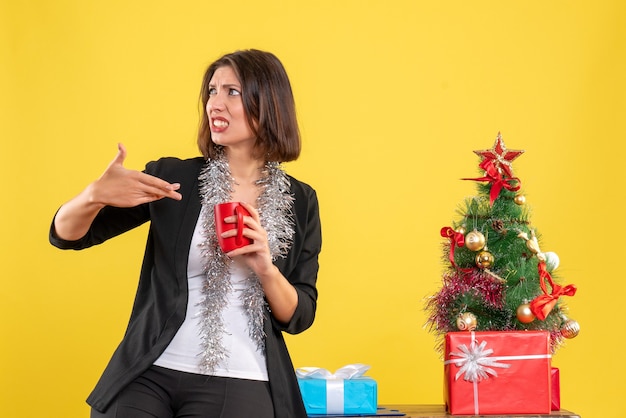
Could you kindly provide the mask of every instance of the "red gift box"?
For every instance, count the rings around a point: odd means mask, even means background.
[[[560,411],[560,373],[558,368],[551,368],[551,383],[552,387],[551,392],[551,409],[554,411]]]
[[[551,361],[549,333],[544,331],[490,331],[485,332],[451,332],[446,334],[445,345],[444,378],[445,402],[449,413],[455,415],[499,414],[549,414],[551,410]]]

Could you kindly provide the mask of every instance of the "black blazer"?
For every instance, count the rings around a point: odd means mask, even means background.
[[[149,221],[150,225],[136,296],[126,332],[99,381],[86,401],[95,409],[103,413],[122,389],[152,365],[169,344],[184,320],[188,298],[187,265],[192,236],[201,208],[198,179],[204,160],[200,157],[191,159],[164,158],[148,164],[145,171],[164,180],[181,183],[182,200],[165,199],[131,208],[105,207],[100,211],[86,235],[77,241],[62,240],[56,235],[52,224],[49,236],[51,244],[62,249],[82,249],[98,244]],[[288,324],[282,324],[266,312],[265,330],[266,334],[266,359],[276,418],[306,417],[293,366],[282,333],[283,331],[294,334],[304,331],[312,325],[316,313],[318,258],[321,249],[321,229],[317,196],[311,187],[289,176],[294,199],[295,233],[292,247],[287,257],[278,259],[274,264],[297,290],[298,304],[294,315]]]

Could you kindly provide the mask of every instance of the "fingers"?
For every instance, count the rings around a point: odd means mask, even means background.
[[[260,221],[259,217],[258,212],[255,207],[250,204],[246,202],[241,202],[241,203],[244,207],[251,215],[255,220],[257,222],[259,222]]]
[[[109,164],[107,168],[107,170],[116,165],[123,166],[123,163],[126,157],[127,153],[125,146],[121,143],[118,143],[118,151],[115,157]]]
[[[144,191],[147,195],[151,195],[156,200],[167,197],[177,200],[182,200],[182,195],[176,191],[180,189],[180,183],[169,183],[157,177],[141,172],[137,172],[139,181],[147,187]],[[127,154],[126,148],[122,143],[118,143],[118,152],[112,163],[112,166],[116,164],[122,166]]]
[[[177,200],[182,200],[182,195],[177,191],[181,188],[179,183],[169,183],[157,177],[141,172],[137,172],[139,176],[138,181],[144,186],[144,190],[147,194],[151,194],[160,198],[167,197]]]
[[[118,153],[115,159],[115,161],[119,160],[119,163],[122,165],[126,157],[127,153],[125,146],[121,143],[118,143]]]
[[[245,226],[243,230],[243,235],[253,241],[253,243],[262,243],[267,244],[267,233],[258,220],[258,215],[256,211],[250,213],[254,216],[243,216],[243,222]],[[224,238],[234,237],[238,234],[237,228],[233,228],[222,233],[221,236]],[[224,218],[224,222],[231,224],[237,223],[237,216],[229,216]]]
[[[179,183],[171,183],[149,174],[140,171],[127,169],[123,166],[127,153],[125,146],[119,142],[118,152],[99,179],[94,183],[91,189],[93,201],[106,205],[121,207],[130,207],[166,198],[177,200],[182,200],[182,196],[178,191],[181,187]]]
[[[250,216],[245,216],[243,217],[245,225],[252,229],[256,229],[254,223],[255,221],[261,229],[260,224],[260,218],[258,212],[255,207],[245,202],[240,202],[248,212],[249,212]],[[237,223],[237,215],[233,215],[224,218],[224,222],[229,223]]]
[[[231,251],[225,255],[232,258],[240,256],[244,257],[244,260],[249,267],[258,274],[263,271],[265,271],[272,266],[272,262],[267,233],[260,223],[258,212],[254,207],[246,203],[243,203],[244,207],[248,210],[251,216],[244,216],[244,221],[245,227],[243,230],[243,236],[252,240],[252,243]],[[221,236],[225,238],[237,236],[237,228],[223,232]],[[225,218],[225,222],[232,223],[237,223],[237,216],[230,216]]]

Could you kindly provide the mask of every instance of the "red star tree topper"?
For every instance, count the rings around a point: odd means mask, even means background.
[[[507,177],[513,177],[513,173],[511,163],[522,154],[524,153],[524,150],[507,150],[500,132],[499,132],[492,148],[484,150],[475,150],[474,152],[484,160],[491,160],[494,165],[502,174],[506,174]]]

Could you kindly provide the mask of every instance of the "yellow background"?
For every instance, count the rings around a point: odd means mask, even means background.
[[[0,416],[69,418],[89,416],[85,400],[123,333],[132,303],[147,228],[143,227],[97,248],[78,253],[57,251],[47,243],[48,226],[56,208],[101,173],[115,154],[118,141],[130,150],[126,165],[140,170],[147,161],[166,155],[196,156],[195,138],[200,80],[206,65],[225,52],[250,47],[274,51],[285,64],[293,84],[304,143],[302,158],[287,165],[287,171],[318,189],[325,238],[319,278],[319,309],[316,324],[306,333],[288,339],[295,366],[317,366],[333,369],[355,361],[372,365],[368,373],[379,382],[379,403],[442,403],[442,367],[433,336],[425,328],[424,298],[439,288],[442,269],[440,228],[451,224],[464,197],[475,194],[475,184],[459,179],[479,175],[474,150],[490,148],[499,130],[508,148],[527,150],[513,165],[533,213],[530,220],[542,236],[542,249],[560,255],[562,281],[578,285],[578,295],[565,301],[583,331],[556,353],[553,363],[561,369],[562,406],[586,417],[624,417],[624,325],[626,291],[623,269],[626,35],[626,8],[622,1],[328,1],[167,1],[0,0],[0,119],[2,202],[0,206],[0,333]]]

